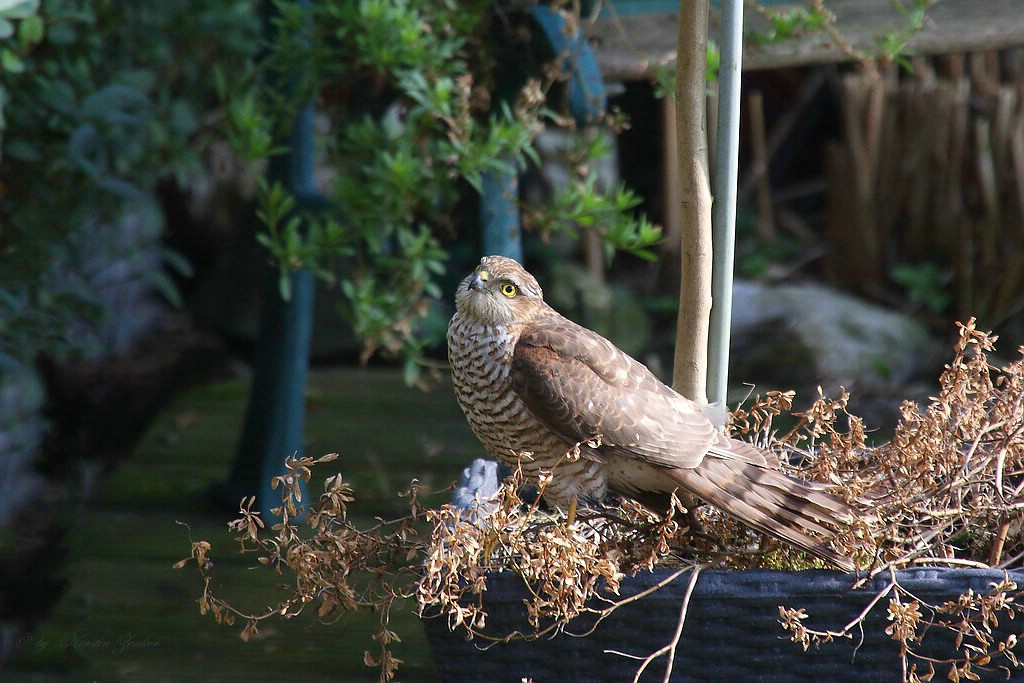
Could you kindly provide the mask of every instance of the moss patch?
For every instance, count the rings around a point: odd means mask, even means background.
[[[331,625],[318,624],[312,612],[288,621],[272,622],[247,644],[240,640],[241,623],[229,628],[200,615],[195,601],[202,591],[194,565],[176,571],[170,566],[190,553],[188,530],[175,522],[188,522],[193,538],[212,541],[215,579],[224,585],[220,592],[239,606],[255,609],[274,602],[281,577],[256,566],[255,557],[239,555],[225,524],[236,515],[213,506],[208,496],[209,485],[229,471],[240,432],[248,389],[247,381],[234,380],[194,389],[182,395],[163,412],[131,459],[122,464],[79,518],[71,542],[71,558],[66,572],[71,586],[50,619],[22,641],[4,679],[18,681],[323,681],[376,681],[378,672],[362,666],[363,651],[370,648],[375,615],[359,615]],[[336,451],[342,456],[318,475],[325,476],[339,470],[356,488],[355,514],[387,517],[402,509],[396,494],[414,477],[437,489],[449,485],[472,458],[483,454],[465,423],[448,385],[427,393],[405,387],[398,371],[374,369],[336,369],[313,372],[309,381],[306,453],[314,456]],[[406,660],[401,672],[405,680],[438,680],[423,632],[410,604],[393,627],[405,640],[395,654]]]

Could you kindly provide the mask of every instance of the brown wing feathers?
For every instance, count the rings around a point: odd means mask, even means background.
[[[666,467],[693,467],[700,463],[705,451],[716,441],[717,432],[706,418],[663,384],[645,367],[595,333],[561,317],[552,310],[550,316],[532,325],[519,339],[513,355],[511,376],[513,389],[536,418],[571,444],[601,435],[603,449]]]
[[[852,562],[827,548],[821,540],[835,533],[823,524],[841,524],[852,518],[849,506],[816,487],[765,467],[766,457],[748,443],[716,438],[715,428],[683,398],[670,391],[645,368],[594,333],[555,315],[536,323],[520,337],[513,356],[512,387],[535,416],[570,445],[601,434],[603,446],[599,449],[653,462],[665,468],[665,474],[685,492],[714,505],[756,529],[786,541],[846,569],[853,569]],[[645,501],[665,500],[658,492],[618,491]]]
[[[712,457],[707,457],[700,467],[688,470],[672,470],[665,473],[684,489],[757,530],[785,541],[847,570],[856,568],[851,560],[832,551],[823,540],[835,533],[821,523],[842,524],[852,520],[852,511],[845,503],[807,484],[776,471],[750,464]]]

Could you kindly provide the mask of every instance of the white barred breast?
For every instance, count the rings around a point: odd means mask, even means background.
[[[518,335],[508,326],[485,325],[468,320],[456,312],[448,327],[448,351],[455,394],[473,432],[483,444],[490,455],[512,468],[521,467],[526,480],[536,485],[542,472],[551,470],[558,463],[551,480],[544,489],[544,498],[550,504],[566,506],[574,496],[581,500],[603,500],[607,493],[607,486],[599,463],[592,460],[559,461],[572,446],[550,431],[532,415],[513,390],[509,376],[514,345]]]

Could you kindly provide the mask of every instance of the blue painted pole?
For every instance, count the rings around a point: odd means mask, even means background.
[[[588,39],[578,26],[574,32],[567,32],[564,16],[545,5],[538,5],[530,8],[530,13],[553,52],[563,76],[568,78],[567,86],[570,111],[579,126],[598,122],[606,109],[606,88]]]
[[[710,314],[707,393],[710,402],[723,402],[727,399],[729,354],[731,338],[732,295],[734,271],[734,252],[739,138],[743,16],[742,0],[722,0],[722,27],[719,81],[719,109],[717,135],[715,190],[712,219],[713,235],[712,308]]]
[[[510,170],[486,173],[483,178],[481,197],[482,250],[485,255],[503,255],[522,262],[523,255],[518,198],[518,174],[513,165]]]
[[[225,505],[236,505],[245,497],[256,495],[258,507],[265,520],[272,517],[270,510],[281,504],[281,489],[271,490],[271,479],[285,473],[284,458],[302,454],[304,442],[305,399],[314,315],[315,276],[306,269],[289,272],[290,297],[286,300],[281,294],[277,271],[268,272],[263,287],[263,308],[254,361],[254,374],[240,441],[232,469],[226,480],[215,484],[212,495]],[[313,169],[313,107],[308,105],[298,112],[287,142],[288,153],[271,159],[268,174],[271,180],[281,182],[296,199],[298,211],[302,214],[312,213],[324,206],[327,200],[316,190]],[[273,87],[287,88],[288,84],[269,84]],[[303,501],[309,500],[307,493],[303,491]],[[308,8],[308,2],[300,1],[301,6]]]
[[[580,126],[598,122],[606,109],[606,90],[597,62],[586,37],[580,29],[571,33],[567,32],[564,17],[546,5],[536,5],[529,10],[537,27],[553,53],[567,82],[570,112]],[[499,254],[521,261],[523,255],[520,214],[518,203],[518,173],[510,163],[510,170],[486,173],[482,181],[480,214],[482,229],[482,249],[484,254]]]

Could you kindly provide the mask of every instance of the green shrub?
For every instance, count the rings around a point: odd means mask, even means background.
[[[336,0],[312,3],[309,16],[291,3],[281,3],[268,54],[248,79],[235,79],[225,94],[234,150],[255,158],[275,153],[275,142],[286,139],[297,110],[314,102],[324,124],[317,144],[318,188],[327,202],[310,211],[309,203],[270,183],[262,193],[260,215],[266,226],[260,238],[281,269],[282,292],[286,295],[289,269],[307,268],[338,285],[343,296],[342,313],[365,343],[364,358],[378,351],[406,359],[406,369],[414,368],[424,346],[438,342],[445,326],[429,319],[452,242],[474,242],[479,229],[471,207],[487,173],[519,172],[537,161],[533,139],[547,125],[574,125],[557,106],[564,76],[544,67],[553,56],[536,47],[526,12],[478,1],[423,0],[342,2]],[[595,229],[612,247],[641,253],[661,237],[655,228],[633,214],[639,200],[625,189],[599,196],[585,164],[578,164],[575,181],[552,211],[529,213],[544,222],[535,225],[540,231]]]
[[[170,3],[154,0],[127,3],[105,0],[0,0],[0,255],[0,349],[26,359],[41,351],[60,354],[78,351],[76,339],[67,337],[68,324],[97,309],[98,301],[75,244],[91,238],[89,224],[117,223],[128,209],[150,206],[157,181],[169,177],[186,178],[202,171],[201,147],[213,131],[205,122],[217,104],[211,73],[213,63],[238,70],[258,49],[259,24],[255,1],[247,0],[207,3],[191,0]]]

